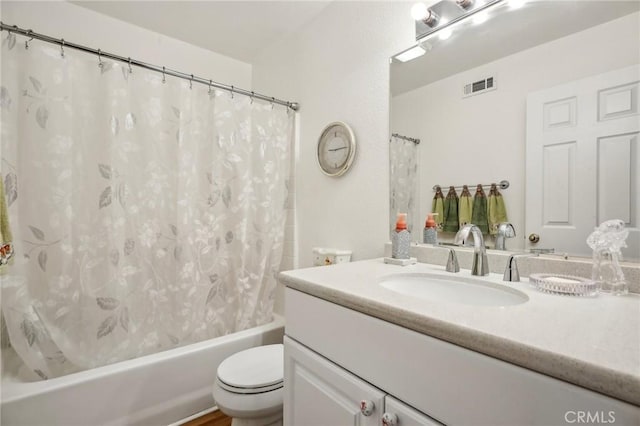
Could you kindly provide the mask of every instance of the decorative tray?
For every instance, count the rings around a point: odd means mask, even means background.
[[[558,274],[530,274],[529,281],[531,285],[542,292],[561,295],[576,296],[595,296],[599,293],[597,283],[592,280],[581,277]]]

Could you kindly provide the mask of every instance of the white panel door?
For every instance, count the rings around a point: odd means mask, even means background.
[[[284,426],[324,426],[329,425],[352,426],[380,426],[384,407],[384,393],[291,339],[285,336],[284,342],[285,362],[284,383]],[[365,400],[371,411],[363,414],[361,404]]]
[[[623,219],[631,233],[627,241],[629,247],[623,251],[625,260],[640,260],[640,174],[637,167],[640,162],[639,136],[640,132],[639,98],[640,86],[640,66],[632,66],[529,94],[527,98],[526,187],[526,235],[537,234],[541,237],[538,243],[527,242],[529,248],[554,248],[558,251],[578,255],[591,255],[591,250],[586,243],[587,237],[599,223],[611,219]]]

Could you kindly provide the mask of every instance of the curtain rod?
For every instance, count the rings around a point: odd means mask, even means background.
[[[397,133],[393,133],[392,136],[393,137],[404,140],[412,142],[416,144],[420,144],[420,139],[418,138],[414,138],[401,135]]]
[[[286,101],[232,86],[226,85],[185,73],[150,64],[137,60],[92,48],[60,39],[21,28],[15,25],[10,25],[0,22],[0,31],[4,30],[10,33],[15,33],[27,37],[31,39],[35,39],[61,46],[61,53],[66,48],[70,48],[99,56],[101,58],[106,58],[126,63],[130,66],[136,66],[145,69],[180,78],[212,87],[250,97],[253,99],[258,99],[285,106],[295,111],[299,110],[299,103]]]

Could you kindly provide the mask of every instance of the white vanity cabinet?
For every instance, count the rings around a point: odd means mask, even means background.
[[[385,412],[383,415],[383,419],[382,426],[441,426],[441,424],[422,413],[405,404],[389,395],[385,396]]]
[[[379,412],[384,403],[384,393],[342,369],[289,338],[285,337],[285,361],[284,416],[286,425],[298,425],[317,426],[328,425],[379,426],[381,416]]]
[[[329,425],[352,426],[397,426],[436,426],[441,425],[414,409],[391,397],[370,384],[364,381],[312,351],[290,338],[285,337],[285,360],[284,421],[285,425],[324,426]]]
[[[444,424],[451,425],[545,425],[565,425],[589,414],[590,418],[623,425],[640,424],[640,407],[426,335],[296,290],[289,287],[285,293],[285,369],[284,416],[285,426],[330,425],[384,425],[382,418],[385,412],[395,415],[400,426]],[[372,412],[367,417],[360,412],[362,400],[373,402]]]

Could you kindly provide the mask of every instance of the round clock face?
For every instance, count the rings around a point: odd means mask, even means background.
[[[324,173],[330,176],[339,176],[345,173],[352,164],[355,153],[356,144],[354,135],[351,129],[344,123],[336,122],[328,125],[323,131],[318,141],[317,154],[318,161],[321,168]]]

